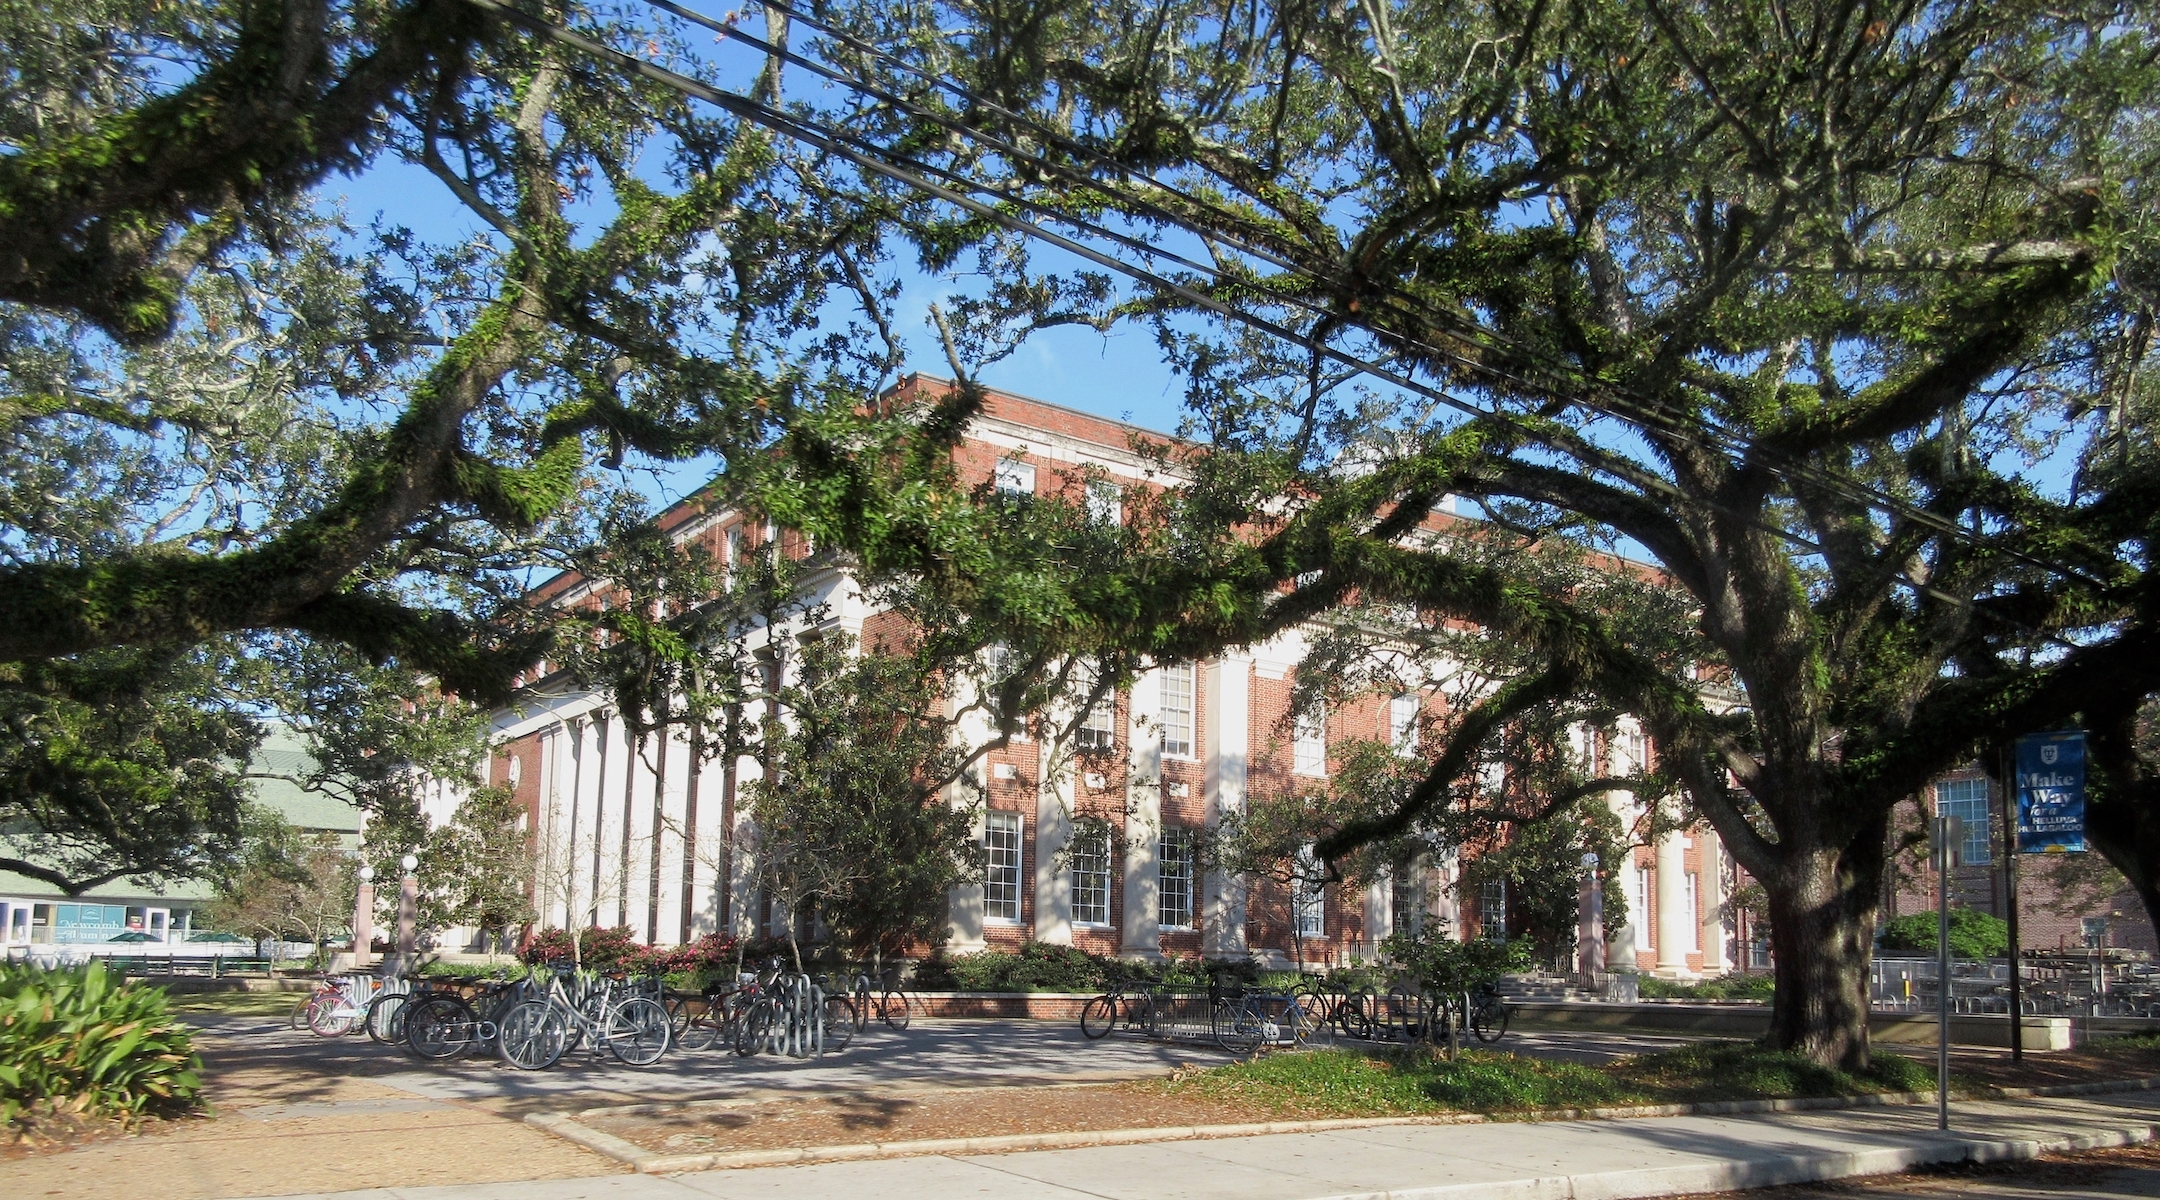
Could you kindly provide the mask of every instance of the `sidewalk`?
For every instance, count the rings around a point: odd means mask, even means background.
[[[1457,1197],[1485,1200],[1584,1200],[1707,1192],[1898,1171],[1932,1163],[2021,1159],[2044,1153],[2143,1142],[2160,1126],[2160,1091],[2095,1098],[1964,1103],[1953,1109],[1953,1132],[1936,1132],[1933,1107],[1870,1108],[1759,1115],[1449,1126],[1393,1126],[1298,1134],[991,1155],[928,1157],[654,1176],[632,1175],[471,1186],[377,1189],[306,1200],[699,1200],[861,1195],[887,1200],[951,1200],[973,1196],[1022,1196],[1066,1200],[1347,1200],[1440,1200]]]

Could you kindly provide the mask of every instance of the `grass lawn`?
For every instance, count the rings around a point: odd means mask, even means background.
[[[1509,1113],[1551,1109],[1754,1099],[1820,1097],[1931,1089],[1933,1073],[1914,1060],[1882,1053],[1869,1073],[1857,1075],[1816,1067],[1795,1055],[1722,1041],[1695,1045],[1598,1066],[1523,1057],[1504,1052],[1467,1050],[1453,1061],[1420,1051],[1338,1049],[1272,1056],[1209,1070],[1150,1086],[1213,1100],[1259,1104],[1296,1117],[1419,1115],[1449,1112]]]

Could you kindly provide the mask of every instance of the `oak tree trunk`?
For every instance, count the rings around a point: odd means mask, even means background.
[[[1773,1048],[1795,1052],[1818,1064],[1856,1072],[1869,1065],[1869,971],[1887,847],[1887,814],[1872,820],[1842,847],[1783,845],[1778,870],[1760,881],[1765,888],[1775,959],[1775,986],[1769,1043]]]

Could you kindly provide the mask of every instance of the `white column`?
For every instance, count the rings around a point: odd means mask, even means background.
[[[985,911],[985,889],[981,883],[956,886],[949,894],[946,949],[948,953],[970,953],[986,948],[984,933]],[[974,820],[973,834],[977,847],[984,846],[985,832],[984,810],[978,809]],[[956,807],[968,802],[964,785],[954,784],[951,790],[951,803]]]
[[[1603,924],[1603,883],[1600,878],[1598,855],[1584,854],[1582,861],[1583,878],[1579,886],[1577,972],[1587,982],[1600,979],[1607,971],[1606,946]]]
[[[755,825],[750,816],[748,800],[751,785],[762,777],[762,762],[753,754],[744,754],[736,759],[736,791],[733,818],[733,850],[729,886],[733,932],[740,938],[758,936],[757,842]]]
[[[985,889],[980,883],[957,886],[948,893],[947,953],[971,953],[987,948],[984,937]],[[941,702],[943,715],[952,723],[954,742],[972,753],[994,738],[992,724],[975,683],[962,677],[956,685],[965,695],[949,695]],[[965,779],[954,782],[948,789],[947,802],[957,808],[979,803],[985,792],[982,775],[992,769],[987,762],[978,760]],[[978,806],[972,827],[977,853],[986,855],[984,810]]]
[[[1450,848],[1441,855],[1434,867],[1433,892],[1429,910],[1438,927],[1433,935],[1460,941],[1468,940],[1468,932],[1463,928],[1458,887],[1459,877],[1459,851]]]
[[[1728,955],[1728,932],[1726,927],[1724,886],[1725,878],[1721,841],[1714,830],[1704,825],[1694,836],[1700,849],[1701,869],[1698,878],[1699,924],[1703,974],[1708,975],[1723,975],[1733,967]]]
[[[1380,944],[1393,930],[1391,872],[1391,868],[1365,888],[1363,901],[1364,954],[1367,960],[1378,958]]]
[[[1252,659],[1242,654],[1230,654],[1206,666],[1205,741],[1206,815],[1211,829],[1228,814],[1242,811],[1246,803],[1249,765]],[[1203,953],[1211,957],[1242,957],[1246,952],[1246,881],[1212,870],[1206,876],[1202,897]]]
[[[1148,671],[1140,676],[1131,691],[1123,879],[1123,905],[1122,956],[1150,960],[1160,959],[1159,860],[1162,796],[1162,761],[1159,723],[1161,680],[1160,671]]]
[[[1664,834],[1658,839],[1656,850],[1656,972],[1661,975],[1688,974],[1686,955],[1691,939],[1685,893],[1684,836],[1678,829]]]
[[[663,817],[656,844],[660,859],[659,915],[655,931],[655,944],[678,945],[690,940],[690,932],[683,922],[684,868],[691,849],[687,841],[694,835],[687,823],[690,751],[682,730],[670,726],[662,744],[666,754],[665,787],[660,806]]]
[[[1071,873],[1062,859],[1064,850],[1070,838],[1077,764],[1068,764],[1067,770],[1053,771],[1053,746],[1047,742],[1042,749],[1042,783],[1038,790],[1033,886],[1034,902],[1034,935],[1037,941],[1068,946],[1072,941],[1071,918]]]
[[[696,820],[686,821],[688,836],[686,851],[691,860],[691,928],[685,931],[685,940],[691,940],[717,930],[725,880],[720,878],[719,869],[723,852],[721,811],[724,783],[721,761],[714,759],[699,763],[696,775]],[[694,749],[686,748],[686,759],[694,754]],[[686,788],[686,806],[690,797]]]
[[[1644,935],[1648,930],[1647,893],[1635,887],[1637,867],[1632,847],[1621,855],[1615,879],[1608,881],[1610,885],[1618,887],[1627,901],[1628,912],[1626,922],[1614,930],[1607,949],[1608,968],[1615,973],[1633,975],[1640,971],[1640,953],[1646,948]],[[1633,828],[1641,811],[1633,796],[1625,792],[1607,793],[1608,805],[1619,819],[1623,828]],[[1590,756],[1606,775],[1631,773],[1633,765],[1622,762],[1618,748],[1610,743]],[[1594,739],[1598,735],[1596,730],[1585,728],[1584,737]]]

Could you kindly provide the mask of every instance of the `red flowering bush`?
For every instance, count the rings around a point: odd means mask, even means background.
[[[661,948],[640,944],[627,926],[582,929],[576,934],[577,947],[574,955],[570,932],[554,927],[528,932],[518,952],[523,961],[534,964],[577,961],[588,971],[642,974],[697,973],[733,962],[737,940],[729,934],[710,933],[685,946]]]

